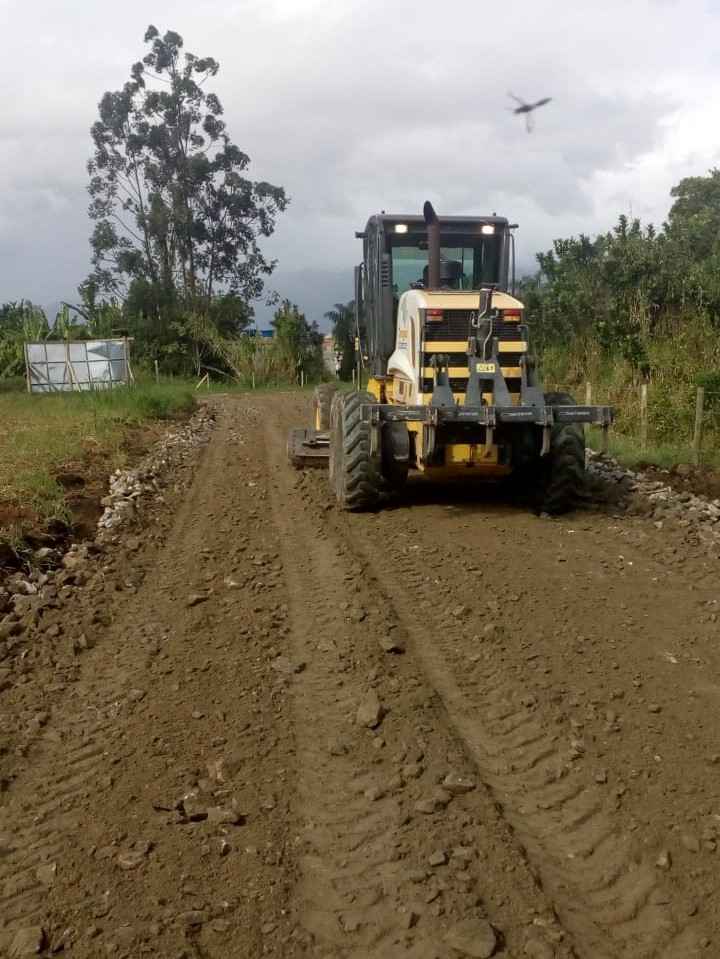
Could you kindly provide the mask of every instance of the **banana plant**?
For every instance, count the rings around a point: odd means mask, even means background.
[[[24,343],[29,342],[36,342],[44,340],[50,335],[50,329],[44,311],[27,300],[11,302],[0,305],[0,380],[12,376],[22,375],[24,367]]]

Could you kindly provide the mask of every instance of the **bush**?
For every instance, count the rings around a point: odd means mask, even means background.
[[[599,341],[585,336],[571,339],[567,345],[552,343],[541,356],[546,388],[559,388],[574,393],[579,402],[584,400],[585,382],[590,381],[593,389],[593,402],[613,405],[616,415],[614,432],[636,442],[640,432],[640,387],[644,381],[648,387],[648,436],[651,443],[687,449],[691,444],[694,427],[697,386],[704,386],[706,393],[706,410],[714,412],[720,409],[720,344],[710,319],[704,314],[690,314],[668,321],[651,334],[644,334],[641,341],[642,350],[647,359],[646,375],[624,355],[624,351],[603,349]],[[706,421],[705,449],[710,454],[720,438],[714,431],[714,416]]]
[[[715,411],[720,409],[720,371],[713,371],[698,373],[695,380],[696,386],[704,388],[705,391],[704,402],[707,409]]]

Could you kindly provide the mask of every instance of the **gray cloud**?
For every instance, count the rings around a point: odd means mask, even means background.
[[[213,86],[223,101],[230,134],[252,157],[251,175],[285,185],[293,200],[266,249],[280,264],[269,284],[317,317],[337,299],[351,296],[351,269],[360,252],[352,233],[376,210],[416,211],[427,197],[444,213],[500,212],[520,222],[521,265],[531,266],[534,250],[546,248],[556,236],[608,227],[620,210],[607,204],[639,190],[639,170],[648,155],[657,158],[642,180],[642,210],[659,221],[667,208],[667,185],[687,173],[692,142],[681,162],[673,148],[673,117],[707,93],[708,79],[717,76],[712,38],[718,21],[701,0],[607,0],[602,6],[583,0],[570,5],[548,0],[510,0],[502,5],[477,4],[477,0],[394,0],[246,0],[198,3],[158,0],[151,14],[159,29],[177,29],[193,52],[218,58],[222,69]],[[0,300],[28,296],[41,301],[69,296],[88,270],[86,164],[90,150],[89,131],[102,91],[120,87],[141,51],[148,15],[146,3],[128,0],[121,14],[83,0],[38,0],[32,5],[6,1],[0,4],[0,34],[10,38],[0,69],[0,81],[7,92],[0,138]],[[526,135],[521,119],[510,114],[509,90],[526,97],[552,96],[554,101],[538,113],[535,133]],[[701,169],[712,159],[706,142],[694,149]]]

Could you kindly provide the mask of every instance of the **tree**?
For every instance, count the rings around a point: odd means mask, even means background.
[[[663,230],[662,245],[668,295],[683,306],[690,305],[705,309],[716,319],[720,313],[720,169],[712,168],[706,176],[686,177],[670,191],[674,201]]]
[[[298,375],[301,368],[307,378],[320,377],[323,371],[322,342],[323,338],[315,322],[309,323],[296,304],[284,299],[272,319],[278,351],[282,359],[286,375],[293,377]]]
[[[63,303],[62,306],[67,308],[83,319],[84,323],[83,333],[90,338],[110,338],[120,329],[124,329],[125,325],[121,304],[113,297],[108,300],[101,297],[97,282],[90,276],[77,287],[80,302],[75,304]]]
[[[218,96],[204,89],[205,82],[218,74],[219,65],[214,59],[183,52],[183,38],[172,30],[161,36],[153,25],[144,34],[151,50],[131,68],[131,76],[121,90],[105,93],[99,105],[99,119],[91,129],[94,152],[89,164],[90,217],[96,222],[91,239],[94,284],[102,294],[126,294],[136,283],[157,308],[207,310],[217,292],[226,292],[248,301],[260,295],[274,264],[262,255],[258,239],[272,235],[277,214],[286,208],[288,200],[283,189],[266,182],[255,182],[245,177],[250,158],[229,140]]]
[[[355,362],[355,304],[353,300],[346,304],[336,303],[333,308],[324,314],[325,318],[331,322],[334,341],[336,351],[340,353],[341,359],[339,375],[342,380],[350,380]]]
[[[670,211],[665,229],[669,237],[687,240],[692,247],[694,259],[698,260],[706,258],[717,251],[720,234],[720,169],[712,168],[706,176],[686,177],[670,190],[674,201]]]

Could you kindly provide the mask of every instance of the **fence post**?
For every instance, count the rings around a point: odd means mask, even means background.
[[[354,368],[352,371],[352,381],[354,387],[356,380],[356,371]]]
[[[693,441],[693,463],[699,466],[702,440],[703,424],[704,398],[704,387],[697,387],[695,419]]]
[[[640,388],[640,446],[642,451],[647,450],[648,430],[648,389],[647,384],[642,384]]]
[[[154,361],[155,377],[156,383],[159,383],[159,365],[157,359]]]
[[[253,370],[251,375],[252,379],[252,388],[254,391],[255,387],[255,373]]]
[[[592,405],[592,383],[588,380],[585,385],[585,404],[588,406]]]

